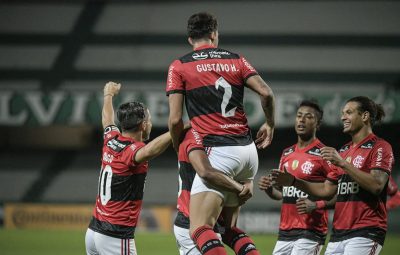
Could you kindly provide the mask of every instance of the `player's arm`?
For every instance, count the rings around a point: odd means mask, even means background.
[[[335,204],[337,199],[337,195],[335,195],[332,199],[328,200],[321,200],[313,201],[307,198],[299,198],[296,202],[296,207],[299,214],[307,214],[311,213],[315,210],[320,209],[334,209]]]
[[[389,177],[387,173],[379,169],[373,169],[368,173],[361,171],[345,160],[344,160],[334,148],[330,147],[323,147],[321,150],[321,154],[323,159],[328,160],[333,164],[341,168],[356,182],[364,189],[375,195],[379,195],[384,188],[387,182]]]
[[[180,139],[183,134],[184,128],[183,119],[182,121],[183,111],[183,107],[184,95],[179,93],[174,93],[176,94],[170,94],[169,97],[169,108],[170,110],[168,124],[169,131],[171,135],[172,139],[172,143],[175,150],[176,151],[178,152],[179,147]]]
[[[162,153],[168,148],[171,143],[171,136],[169,132],[167,132],[157,137],[137,151],[134,158],[135,162],[139,163],[147,161],[158,156]]]
[[[273,183],[272,176],[268,175],[266,176],[262,176],[259,181],[258,183],[259,189],[265,191],[265,192],[271,199],[276,200],[282,200],[283,198],[281,190],[280,190],[273,186]]]
[[[113,104],[112,100],[114,95],[118,94],[121,87],[121,84],[120,84],[113,82],[108,82],[104,87],[104,96],[102,114],[102,123],[103,129],[111,125],[115,125],[114,118],[114,113]]]
[[[284,171],[272,170],[272,177],[276,184],[280,186],[293,186],[303,191],[308,194],[316,197],[320,199],[330,200],[336,194],[337,188],[337,184],[334,183],[327,179],[325,182],[321,183],[310,182],[300,179],[295,178],[294,176],[289,173],[284,168]]]
[[[274,132],[275,122],[275,98],[272,90],[264,80],[258,75],[254,75],[247,79],[246,84],[248,88],[259,94],[262,108],[264,112],[266,121],[260,128],[256,136],[255,142],[258,148],[265,148],[270,145],[272,141]]]

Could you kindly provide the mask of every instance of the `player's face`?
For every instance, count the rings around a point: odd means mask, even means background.
[[[150,137],[151,130],[152,128],[152,124],[151,115],[148,109],[147,110],[147,117],[144,121],[145,126],[143,131],[142,136],[143,141],[147,141]]]
[[[341,119],[343,124],[343,132],[351,135],[356,133],[362,128],[364,124],[362,118],[362,116],[358,109],[358,103],[356,102],[347,102],[342,111]]]
[[[295,130],[297,134],[297,135],[302,136],[310,137],[314,136],[315,133],[317,129],[318,123],[318,122],[315,110],[311,107],[307,106],[301,106],[297,111],[295,125]]]

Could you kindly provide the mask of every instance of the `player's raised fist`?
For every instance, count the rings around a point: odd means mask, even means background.
[[[121,84],[119,83],[111,82],[111,81],[107,83],[106,84],[104,88],[104,96],[109,95],[113,96],[118,94],[121,87]]]

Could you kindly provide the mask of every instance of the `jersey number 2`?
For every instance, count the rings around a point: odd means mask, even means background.
[[[107,203],[111,198],[111,190],[112,174],[112,170],[111,166],[107,165],[102,169],[102,170],[100,174],[99,181],[99,194],[102,205],[106,205]]]
[[[232,86],[222,77],[221,77],[215,82],[215,86],[217,90],[220,86],[224,88],[224,92],[223,99],[221,105],[221,112],[222,116],[227,117],[231,117],[235,115],[235,111],[237,107],[235,107],[228,111],[226,111],[226,109],[232,96]]]

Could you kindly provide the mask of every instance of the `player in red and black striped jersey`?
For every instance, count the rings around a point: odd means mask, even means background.
[[[326,201],[318,200],[292,186],[276,187],[272,186],[272,176],[262,176],[259,181],[259,188],[265,191],[268,196],[275,200],[282,200],[281,215],[278,240],[274,249],[273,254],[319,254],[324,243],[327,234],[328,214],[326,207]],[[297,178],[313,182],[323,183],[326,179],[330,168],[328,164],[321,156],[321,148],[324,146],[315,135],[321,123],[323,115],[323,111],[316,102],[306,100],[301,102],[297,110],[295,124],[295,128],[298,138],[297,143],[285,149],[282,154],[279,165],[280,170],[286,169],[291,174]],[[313,208],[309,212],[307,207]]]
[[[122,104],[117,111],[117,118],[121,124],[122,134],[114,123],[114,112],[111,98],[119,92],[121,85],[109,81],[104,88],[104,101],[102,113],[102,123],[104,130],[104,138],[102,154],[102,162],[98,187],[98,193],[93,214],[85,239],[87,254],[103,254],[107,255],[116,254],[137,254],[134,239],[134,234],[141,210],[145,181],[148,168],[148,161],[162,153],[171,143],[171,137],[169,133],[164,134],[156,138],[146,145],[143,141],[149,138],[152,126],[150,112],[142,103],[132,102]]]
[[[190,195],[192,187],[196,174],[203,176],[203,179],[215,186],[226,190],[231,190],[241,196],[241,192],[246,192],[246,188],[242,190],[243,185],[235,181],[226,175],[212,167],[208,159],[204,154],[205,149],[200,135],[193,129],[188,129],[182,142],[179,146],[178,158],[179,164],[179,188],[177,204],[178,213],[177,214],[174,225],[174,232],[180,254],[185,255],[200,255],[201,253],[196,246],[189,234],[190,222],[189,206],[190,204]],[[223,227],[220,220],[219,225],[214,227],[215,232]],[[224,229],[223,234],[223,240],[227,240],[225,233],[227,232]],[[220,240],[222,236],[218,235],[218,240]],[[226,245],[231,245],[231,242]]]
[[[258,161],[256,148],[252,138],[243,107],[243,101],[244,87],[248,87],[260,95],[262,105],[266,118],[266,123],[261,126],[255,141],[260,149],[268,146],[272,140],[274,127],[274,97],[272,91],[246,59],[235,53],[218,47],[218,39],[217,20],[213,15],[206,13],[197,13],[190,17],[188,23],[188,40],[193,48],[192,52],[174,61],[169,67],[166,91],[169,98],[170,113],[169,120],[169,127],[174,148],[177,150],[183,127],[182,115],[184,100],[192,127],[202,136],[204,147],[210,147],[208,157],[213,167],[218,170],[223,172],[236,181],[245,183],[244,188],[252,191],[252,181],[258,168]],[[233,226],[239,210],[238,197],[236,192],[228,193],[210,185],[200,175],[196,175],[191,192],[190,209],[190,228],[192,237],[196,242],[202,254],[226,254],[222,246],[218,241],[212,229],[223,207],[229,205],[231,209],[224,217],[229,226]],[[257,254],[254,244],[247,238],[245,243],[241,241],[235,251],[243,248],[249,254]],[[197,153],[190,161],[197,170],[193,161],[205,155]],[[234,237],[242,234],[235,233],[227,236]],[[252,154],[246,157],[246,153]]]
[[[328,175],[327,180],[322,184],[311,183],[294,177],[286,172],[274,172],[273,174],[279,184],[289,183],[310,194],[322,197],[329,197],[337,193],[337,200],[335,207],[332,235],[325,254],[379,254],[384,242],[387,228],[387,215],[385,203],[386,201],[388,180],[394,161],[392,149],[389,143],[375,135],[372,131],[374,123],[381,120],[384,115],[383,108],[367,97],[359,96],[348,100],[342,111],[343,132],[352,136],[352,141],[342,147],[339,152],[329,146],[321,149],[322,157],[336,166]]]

